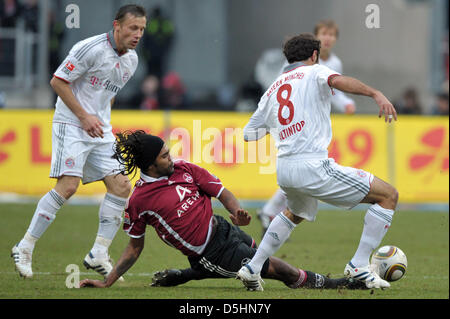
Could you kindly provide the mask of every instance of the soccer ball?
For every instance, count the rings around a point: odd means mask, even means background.
[[[403,277],[406,272],[407,266],[407,258],[403,251],[399,248],[391,245],[387,245],[380,248],[372,255],[371,261],[371,265],[380,277],[385,280],[390,282],[399,280]]]

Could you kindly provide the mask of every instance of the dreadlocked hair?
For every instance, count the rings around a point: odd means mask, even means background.
[[[146,134],[144,130],[138,130],[133,132],[129,131],[124,131],[126,132],[116,134],[117,138],[114,147],[114,155],[111,157],[119,161],[121,168],[121,174],[126,175],[133,174],[133,179],[136,174],[138,168],[142,169],[142,164],[144,160],[144,146],[140,140],[140,138]]]

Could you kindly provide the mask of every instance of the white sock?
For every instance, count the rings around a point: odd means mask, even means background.
[[[106,258],[108,254],[108,249],[112,242],[112,240],[107,239],[100,236],[97,236],[93,246],[91,250],[92,254],[97,258]]]
[[[248,264],[254,273],[260,273],[264,262],[278,250],[288,238],[296,225],[291,221],[281,212],[275,217],[269,226],[258,248],[256,253],[252,259]]]
[[[99,225],[96,240],[93,247],[91,251],[94,256],[107,254],[108,249],[118,230],[121,224],[122,220],[122,213],[124,209],[126,204],[127,198],[118,197],[107,192],[100,206],[99,213]]]
[[[27,248],[33,250],[35,243],[42,235],[47,229],[50,224],[52,223],[56,216],[57,211],[59,210],[66,200],[65,198],[60,195],[53,189],[40,199],[26,234],[19,244],[19,248]]]
[[[271,217],[275,217],[278,212],[283,212],[287,207],[287,198],[284,192],[279,188],[276,192],[270,199],[263,207],[262,210],[263,214],[268,216]]]
[[[365,216],[364,222],[364,226],[358,249],[350,262],[356,267],[362,267],[366,266],[370,263],[369,259],[371,254],[380,244],[391,224],[394,210],[384,208],[375,203],[374,205],[370,206]]]

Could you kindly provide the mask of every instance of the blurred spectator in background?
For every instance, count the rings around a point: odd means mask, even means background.
[[[449,114],[449,93],[447,92],[442,91],[436,95],[435,105],[432,108],[432,115],[441,115],[448,116]]]
[[[422,110],[419,99],[418,93],[416,89],[412,87],[408,88],[404,91],[400,100],[394,103],[394,105],[396,109],[398,114],[404,114],[417,115],[422,114]]]
[[[52,77],[54,73],[59,66],[61,62],[60,55],[60,49],[65,33],[64,34],[65,27],[63,22],[58,20],[54,11],[49,11],[49,40],[48,44],[49,56],[49,67],[50,77]]]
[[[218,107],[222,110],[234,110],[236,103],[236,89],[234,84],[230,83],[226,83],[218,88],[216,92],[216,101],[218,105]]]
[[[142,82],[141,86],[139,91],[135,94],[126,102],[127,108],[135,109],[148,110],[154,110],[160,108],[160,81],[156,76],[152,75],[148,75]]]
[[[139,108],[143,110],[151,110],[158,109],[160,105],[159,104],[159,79],[155,76],[151,75],[146,77],[141,86],[141,100],[139,104]]]
[[[0,27],[5,28],[13,28],[16,26],[17,18],[19,17],[20,13],[20,3],[16,0],[0,0]]]
[[[253,78],[244,83],[241,89],[236,105],[236,111],[241,112],[253,112],[257,109],[259,101],[261,96],[264,92],[264,90],[261,84]]]
[[[257,61],[255,67],[255,79],[262,87],[265,92],[273,82],[282,72],[282,68],[286,63],[286,59],[281,49],[277,48],[274,48],[265,50]]]
[[[5,95],[3,91],[0,91],[0,108],[5,108],[6,106],[6,99]]]
[[[147,25],[143,38],[143,42],[142,53],[147,62],[147,72],[152,75],[154,75],[161,79],[162,75],[166,73],[166,63],[168,54],[174,33],[174,25],[170,20],[162,15],[161,8],[157,6],[152,9]]]
[[[28,31],[34,32],[38,32],[39,16],[39,11],[38,4],[37,0],[26,0],[23,5],[21,12],[21,16],[22,16],[25,22],[25,30]]]
[[[37,0],[25,0],[22,7],[21,12],[21,18],[23,18],[25,23],[25,31],[29,32],[38,33],[39,17],[39,11],[38,4]],[[32,56],[32,74],[35,75],[37,74],[37,70],[38,68],[37,64],[38,55],[37,57],[38,47],[38,43],[36,42],[32,44],[33,49],[31,54]]]
[[[162,100],[161,105],[163,108],[176,109],[184,107],[187,103],[186,96],[186,89],[179,76],[176,72],[173,71],[166,74],[162,80]]]
[[[15,75],[15,44],[16,40],[12,38],[0,38],[0,76],[6,76],[10,77]],[[0,0],[0,28],[15,28],[17,22],[20,17],[21,9],[20,3],[16,0]]]

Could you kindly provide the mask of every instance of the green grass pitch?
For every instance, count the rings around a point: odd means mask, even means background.
[[[400,280],[391,284],[391,288],[383,291],[316,290],[302,289],[293,290],[274,280],[265,280],[264,292],[247,292],[237,279],[211,279],[199,281],[192,281],[177,287],[149,287],[152,272],[168,268],[184,268],[189,266],[187,259],[179,252],[163,243],[156,235],[152,228],[147,229],[145,248],[138,261],[125,276],[125,282],[116,284],[108,289],[70,289],[66,287],[66,267],[70,264],[78,265],[81,272],[80,278],[102,278],[92,271],[87,271],[82,264],[84,257],[91,247],[96,235],[98,224],[98,206],[86,206],[66,205],[58,213],[56,220],[38,242],[33,255],[34,278],[23,280],[15,271],[10,253],[12,246],[23,236],[34,212],[35,204],[0,204],[0,214],[2,218],[0,225],[1,242],[0,251],[0,299],[36,298],[81,299],[112,298],[129,299],[271,299],[449,299],[449,213],[397,211],[390,229],[382,243],[396,245],[404,251],[408,258],[407,274]],[[341,276],[344,267],[357,248],[363,224],[364,211],[320,211],[314,223],[304,222],[295,229],[289,240],[275,255],[300,268],[330,275],[334,278]],[[128,236],[120,229],[110,249],[111,257],[117,261],[128,241]],[[259,242],[261,229],[254,210],[250,210],[253,217],[251,224],[242,228]],[[215,213],[228,216],[224,209],[216,209]]]

